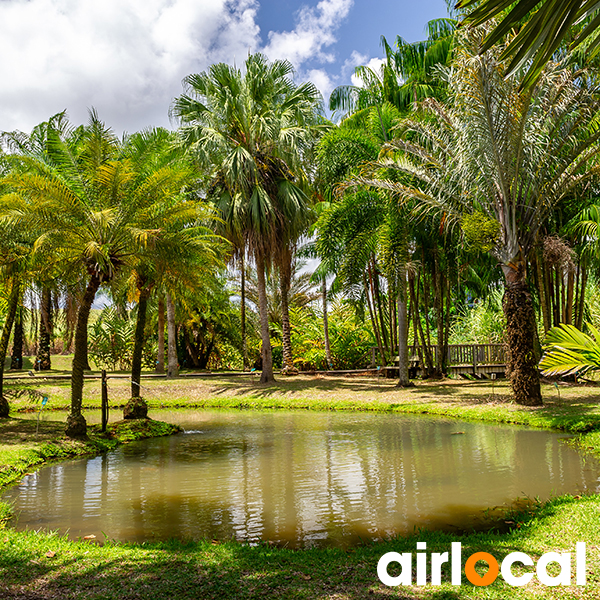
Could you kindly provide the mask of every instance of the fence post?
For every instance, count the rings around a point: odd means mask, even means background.
[[[106,431],[107,424],[109,416],[108,397],[106,370],[102,370],[101,377],[101,400],[102,424],[101,431],[104,432]]]
[[[472,352],[473,370],[473,375],[476,376],[477,374],[478,352],[478,346],[473,344],[472,348]]]

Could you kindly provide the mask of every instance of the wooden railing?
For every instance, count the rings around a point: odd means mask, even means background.
[[[448,349],[447,366],[457,366],[498,365],[502,365],[506,364],[506,346],[503,344],[460,344],[456,345],[449,345]],[[414,363],[419,361],[419,346],[412,346],[408,347],[409,353],[409,362]],[[434,366],[437,359],[437,346],[431,344],[428,348],[433,358]],[[378,347],[372,347],[372,361],[373,365],[377,364]],[[397,349],[392,359],[397,365]]]

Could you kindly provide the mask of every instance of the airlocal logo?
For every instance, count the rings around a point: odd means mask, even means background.
[[[525,586],[533,579],[534,573],[530,572],[517,576],[512,573],[512,565],[519,564],[529,567],[535,566],[532,558],[523,552],[512,552],[505,557],[500,565],[491,554],[484,552],[477,552],[468,557],[464,565],[464,573],[469,582],[476,586],[487,586],[493,583],[500,573],[506,583],[512,586]],[[571,553],[548,552],[542,555],[537,562],[535,572],[540,583],[547,586],[571,586]],[[412,585],[412,553],[388,552],[379,559],[377,570],[378,576],[382,583],[389,586]],[[462,556],[461,543],[455,541],[451,546],[450,558],[448,552],[431,554],[430,567],[430,585],[441,586],[441,572],[443,564],[450,563],[451,584],[458,586],[462,584]],[[576,584],[580,586],[586,585],[586,544],[579,541],[576,545],[575,560],[575,574]],[[427,554],[423,552],[416,552],[416,585],[422,586],[427,584],[428,565]],[[387,569],[391,563],[399,563],[402,572],[396,576],[390,576]],[[481,576],[474,568],[479,561],[488,563],[488,572]],[[553,575],[548,574],[547,566],[552,563],[557,563],[560,568],[560,573]],[[426,550],[426,542],[417,542],[417,550]]]

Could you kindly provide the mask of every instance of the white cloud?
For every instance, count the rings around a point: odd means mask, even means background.
[[[365,64],[368,60],[368,55],[362,54],[355,50],[351,55],[343,64],[341,71],[341,75],[345,78],[349,78],[354,72],[356,66]]]
[[[347,16],[353,4],[353,0],[321,0],[314,9],[305,6],[297,13],[297,23],[294,30],[285,32],[269,32],[269,41],[264,51],[272,59],[287,59],[297,66],[311,59],[317,59],[321,62],[334,62],[334,56],[330,53],[325,53],[324,49],[330,47],[336,40],[334,33]]]
[[[27,130],[65,108],[74,123],[86,122],[88,108],[95,107],[103,120],[117,131],[134,131],[149,125],[168,125],[168,108],[173,98],[182,92],[181,79],[190,73],[202,71],[214,62],[243,63],[249,52],[264,51],[271,59],[284,58],[291,60],[297,70],[299,80],[312,79],[327,99],[338,77],[329,74],[318,65],[329,64],[333,59],[330,49],[335,42],[337,29],[352,7],[354,0],[320,0],[316,6],[304,6],[297,12],[294,30],[282,32],[268,32],[266,46],[262,47],[257,18],[258,0],[0,0],[0,21],[3,25],[0,40],[0,130]]]
[[[329,101],[329,97],[332,91],[336,87],[339,78],[333,76],[322,69],[311,69],[305,73],[304,79],[312,82],[320,91],[323,97],[325,106],[328,106]]]
[[[364,59],[360,63],[356,63],[356,65],[363,65],[371,69],[375,73],[380,76],[382,75],[382,68],[386,61],[382,58],[372,58],[366,63]],[[363,87],[363,81],[353,73],[351,76],[352,85],[359,87]]]
[[[172,97],[181,91],[180,80],[188,73],[205,69],[211,62],[243,60],[249,51],[258,48],[259,30],[255,20],[257,5],[254,0],[147,0],[5,0],[0,3],[0,20],[3,25],[0,41],[0,82],[0,129],[29,129],[52,114],[66,108],[74,122],[85,121],[87,107],[95,106],[104,120],[119,130],[133,130],[150,125],[168,123],[167,113]]]

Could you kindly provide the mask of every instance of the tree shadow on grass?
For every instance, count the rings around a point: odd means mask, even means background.
[[[21,445],[24,443],[41,443],[53,441],[64,434],[64,423],[53,421],[40,421],[39,426],[39,430],[36,436],[37,421],[34,415],[30,418],[14,418],[0,419],[0,444],[9,446],[14,445]]]

